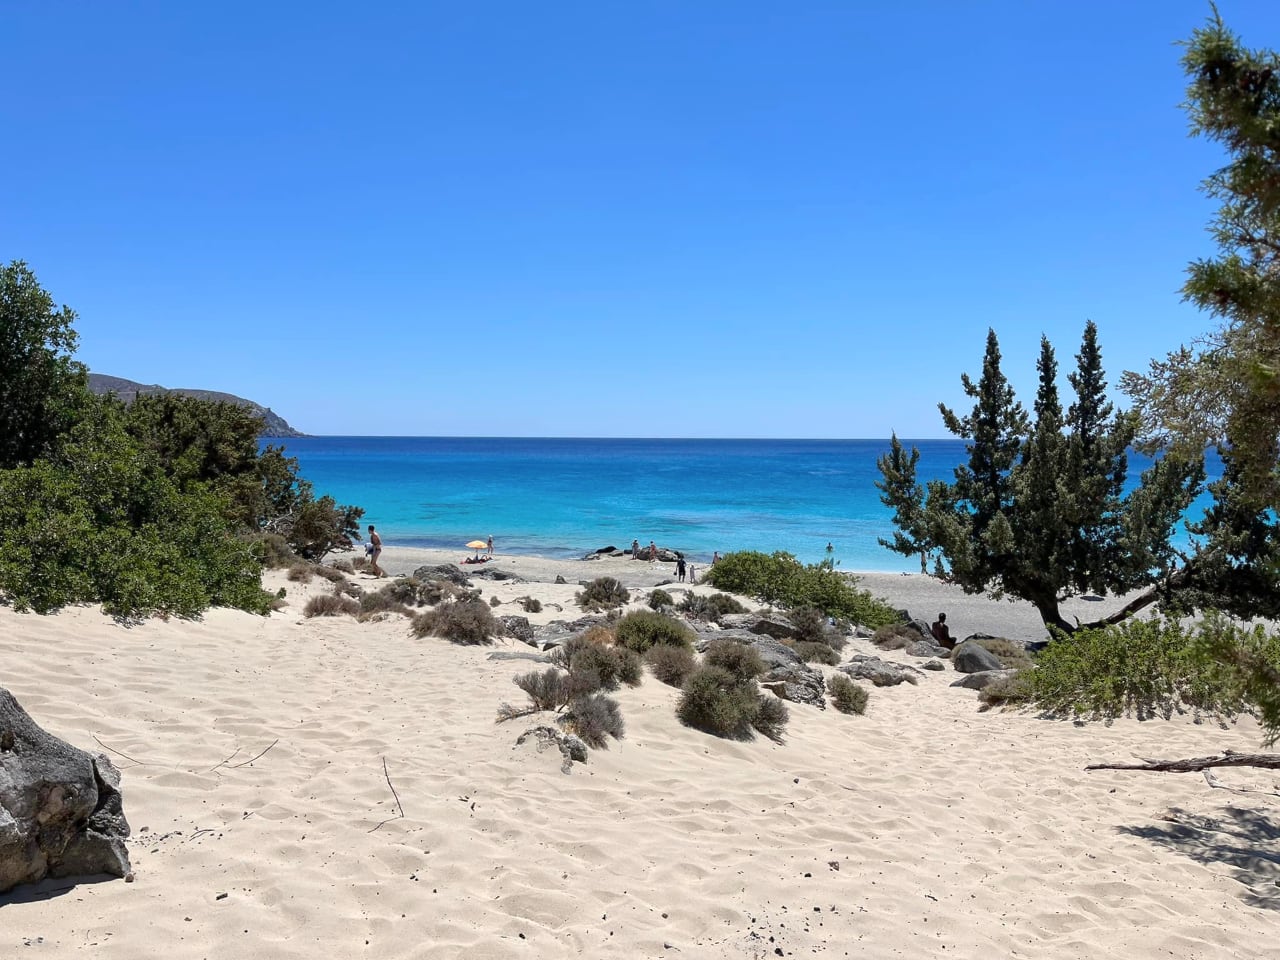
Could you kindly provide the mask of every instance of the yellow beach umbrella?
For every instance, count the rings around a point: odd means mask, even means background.
[[[476,550],[478,555],[478,551],[487,547],[487,541],[479,540],[474,540],[467,543],[466,546]]]

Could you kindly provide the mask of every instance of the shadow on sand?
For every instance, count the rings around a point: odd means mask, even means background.
[[[1195,814],[1172,807],[1165,816],[1167,826],[1125,826],[1118,828],[1121,833],[1145,839],[1204,864],[1225,864],[1232,868],[1232,877],[1243,885],[1242,899],[1250,906],[1280,911],[1280,821],[1273,815],[1257,810],[1226,806],[1218,817]]]

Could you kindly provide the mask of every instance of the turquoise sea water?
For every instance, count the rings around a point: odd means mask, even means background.
[[[696,559],[735,550],[789,551],[807,563],[823,559],[828,541],[842,569],[918,572],[918,561],[894,554],[877,545],[877,538],[891,536],[890,513],[878,500],[876,458],[888,449],[887,440],[754,440],[507,438],[311,437],[282,441],[317,491],[366,508],[365,522],[376,524],[389,549],[397,545],[456,548],[463,556],[466,541],[494,536],[496,551],[573,558],[606,544],[627,549],[633,538],[682,551]],[[963,440],[906,441],[921,448],[920,480],[946,475],[965,458]]]

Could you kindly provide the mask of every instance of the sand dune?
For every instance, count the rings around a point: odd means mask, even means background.
[[[492,650],[529,650],[508,640],[486,649],[410,638],[404,620],[301,619],[306,589],[282,580],[292,605],[267,619],[215,610],[202,621],[119,625],[89,607],[42,618],[0,609],[0,680],[45,728],[87,749],[107,748],[122,769],[136,883],[49,883],[0,898],[0,952],[5,956],[347,958],[921,956],[975,957],[1280,957],[1280,798],[1209,789],[1199,776],[1082,772],[1086,762],[1142,755],[1189,756],[1259,744],[1252,720],[1226,730],[1187,721],[1077,725],[1015,713],[978,714],[974,693],[948,687],[953,673],[928,674],[917,687],[875,690],[864,718],[793,705],[786,743],[723,741],[680,726],[672,713],[677,693],[653,679],[620,693],[627,737],[563,775],[558,753],[514,742],[538,717],[495,724],[498,703],[523,699],[510,680],[532,664],[488,658]],[[570,603],[577,580],[599,575],[600,565],[510,559],[509,566],[549,581],[560,570],[569,582],[479,583],[487,596],[538,595],[547,603]],[[638,587],[667,575],[645,563],[609,562]],[[1009,606],[986,603],[973,616],[1020,631]],[[1223,779],[1275,791],[1274,777],[1242,770]],[[393,571],[410,568],[425,555],[387,557]]]

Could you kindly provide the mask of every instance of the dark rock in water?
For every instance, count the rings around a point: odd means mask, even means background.
[[[825,709],[825,682],[822,673],[802,664],[788,664],[771,670],[759,680],[759,685],[785,700]]]
[[[562,575],[557,574],[554,583],[560,585],[564,585],[568,583]]]
[[[119,773],[104,754],[91,755],[47,733],[30,718],[8,691],[0,687],[0,893],[48,877],[60,878],[105,874],[122,877],[129,873],[130,865],[125,840],[131,832],[122,810]]]
[[[1004,679],[1017,673],[1017,670],[996,669],[970,673],[951,683],[950,686],[978,690],[983,689],[995,681]]]
[[[913,684],[918,683],[917,676],[920,672],[911,666],[883,660],[879,657],[864,655],[855,655],[849,663],[838,668],[842,672],[859,679],[868,679],[876,686],[891,686],[906,682]]]
[[[434,566],[428,565],[417,568],[413,573],[413,578],[422,582],[433,581],[446,581],[461,586],[469,586],[469,577],[468,573],[451,564],[442,564]]]
[[[533,644],[535,635],[534,630],[527,617],[518,615],[505,615],[498,618],[499,622],[503,625],[505,635],[513,637],[522,642]]]
[[[945,659],[951,656],[949,651],[930,640],[921,639],[910,643],[904,648],[904,652],[911,656],[939,658]]]
[[[966,641],[957,647],[952,653],[952,662],[955,670],[964,673],[974,673],[1002,669],[1003,665],[999,658],[975,642]]]
[[[610,545],[597,549],[594,553],[602,555],[609,555],[617,552],[617,547]]]

